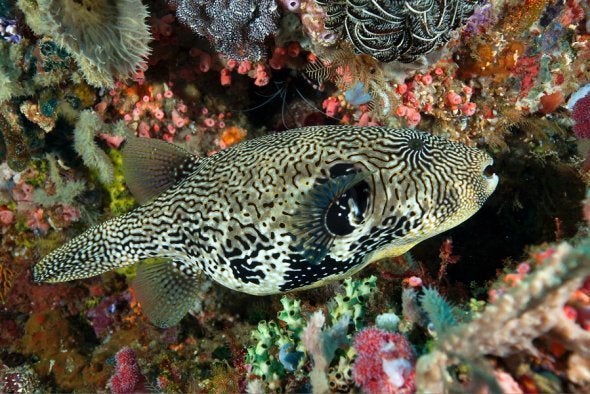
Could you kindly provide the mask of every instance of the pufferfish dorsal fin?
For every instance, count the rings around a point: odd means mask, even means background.
[[[177,183],[196,170],[200,161],[196,156],[176,145],[155,139],[134,137],[128,137],[121,151],[123,158],[123,172],[128,188],[139,203],[144,203]]]
[[[368,205],[370,190],[366,180],[370,173],[366,172],[357,172],[339,175],[316,183],[299,203],[299,207],[294,213],[291,229],[298,249],[306,260],[313,265],[318,265],[328,253],[335,239],[350,234],[363,220]]]
[[[161,259],[148,259],[139,263],[136,277],[132,284],[135,295],[142,309],[152,323],[160,328],[167,328],[176,325],[188,312],[193,306],[198,296],[200,275],[180,261]]]

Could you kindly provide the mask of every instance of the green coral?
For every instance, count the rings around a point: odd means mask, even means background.
[[[453,308],[440,294],[435,288],[423,288],[423,294],[420,299],[422,308],[426,313],[430,322],[434,326],[434,331],[438,334],[442,334],[452,327],[457,326],[457,321],[453,313]]]
[[[126,212],[127,212],[136,206],[136,201],[126,187],[122,169],[122,154],[117,150],[112,149],[109,153],[109,156],[114,166],[114,172],[113,181],[107,188],[110,198],[109,208],[114,216],[117,216]]]
[[[261,321],[258,325],[257,329],[251,333],[252,339],[256,341],[256,345],[247,349],[246,362],[252,366],[252,374],[261,377],[269,383],[278,381],[285,376],[285,368],[276,357],[270,351],[273,346],[281,346],[289,342],[286,332],[274,322]]]
[[[114,179],[114,171],[112,163],[106,153],[98,147],[95,138],[99,132],[103,132],[107,127],[93,110],[86,110],[81,112],[78,120],[75,126],[74,135],[74,148],[81,157],[85,165],[92,170],[95,171],[98,178],[103,185],[111,185]]]
[[[303,372],[301,368],[307,361],[307,350],[303,343],[304,328],[310,324],[309,320],[303,316],[301,308],[301,301],[285,296],[280,300],[283,308],[277,315],[279,320],[285,324],[279,325],[272,321],[268,322],[264,321],[259,323],[257,329],[252,332],[251,337],[255,341],[255,345],[247,349],[246,362],[252,366],[252,374],[263,378],[270,389],[276,389],[281,379],[286,376],[287,371],[277,354],[296,352],[302,352],[294,375],[302,376]],[[343,283],[343,293],[335,296],[329,304],[329,314],[333,325],[325,328],[319,327],[314,332],[321,347],[320,352],[328,364],[343,357],[352,359],[353,353],[348,356],[339,349],[350,342],[349,329],[352,323],[356,330],[363,326],[367,303],[376,286],[376,277],[372,276],[361,280],[346,279]]]
[[[298,337],[302,330],[303,330],[304,322],[301,312],[301,301],[296,299],[292,299],[288,297],[281,297],[281,303],[283,306],[283,310],[278,313],[278,319],[286,323],[288,330],[292,332],[294,336]]]
[[[348,315],[356,330],[363,328],[363,320],[365,312],[365,305],[373,291],[375,290],[377,278],[374,275],[361,281],[349,279],[345,279],[343,284],[345,293],[336,295],[333,300],[333,304],[330,308],[330,316],[333,322],[337,322],[344,316]]]
[[[55,187],[55,194],[50,195],[42,189],[35,189],[33,196],[33,201],[45,207],[53,206],[57,204],[70,205],[74,205],[74,199],[85,190],[85,182],[78,180],[70,180],[65,183],[60,175],[56,160],[52,156],[48,155],[47,160],[49,171],[49,176]]]

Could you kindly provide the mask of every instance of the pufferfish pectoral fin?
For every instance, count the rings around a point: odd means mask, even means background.
[[[367,172],[356,172],[336,176],[316,183],[299,203],[299,208],[294,212],[291,228],[296,245],[305,259],[312,265],[318,265],[329,252],[335,238],[350,234],[359,223],[363,220],[366,209],[369,190],[365,179],[371,174]]]
[[[153,324],[162,328],[167,328],[176,325],[188,312],[197,300],[200,280],[199,274],[182,261],[159,259],[151,259],[140,262],[135,279],[132,284],[136,297],[144,312]]]
[[[125,142],[122,149],[124,178],[133,196],[142,204],[174,185],[198,168],[200,161],[196,156],[176,145],[160,140],[148,138],[128,137]]]

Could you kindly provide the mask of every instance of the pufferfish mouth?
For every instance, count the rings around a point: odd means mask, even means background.
[[[499,177],[494,172],[493,164],[494,160],[490,157],[487,161],[483,163],[482,170],[482,175],[486,183],[486,188],[488,192],[488,195],[492,193],[496,188],[499,181]]]

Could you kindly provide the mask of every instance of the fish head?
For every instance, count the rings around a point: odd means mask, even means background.
[[[338,261],[358,260],[358,256],[365,256],[361,263],[367,263],[381,259],[400,255],[421,241],[456,226],[476,213],[496,188],[498,181],[497,175],[488,173],[494,160],[484,151],[423,132],[409,129],[390,129],[380,128],[381,134],[369,142],[340,151],[338,158],[328,158],[325,162],[325,179],[315,185],[308,197],[312,201],[311,208],[304,205],[299,210],[302,223],[298,232],[306,241],[299,246],[311,262],[319,263],[327,255]]]
[[[378,147],[389,154],[391,159],[387,167],[377,172],[378,176],[374,181],[374,190],[375,208],[371,219],[366,222],[368,226],[380,228],[392,228],[408,242],[413,244],[454,227],[469,218],[478,211],[497,186],[498,176],[489,172],[493,159],[484,151],[423,132],[406,129],[401,129],[382,142]]]

